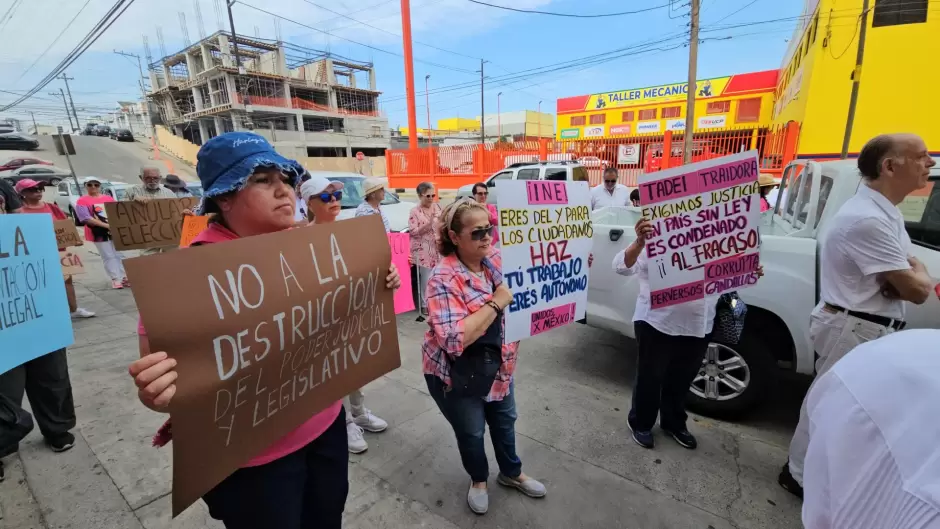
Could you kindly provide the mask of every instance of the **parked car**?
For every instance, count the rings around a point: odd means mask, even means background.
[[[7,158],[0,163],[0,171],[6,171],[15,169],[29,165],[53,165],[53,162],[31,157],[24,157],[21,156],[17,157],[13,157]]]
[[[344,183],[343,196],[341,202],[341,211],[337,220],[353,218],[355,214],[355,209],[364,201],[363,184],[365,177],[356,173],[319,171],[311,173],[324,176],[332,181],[338,181]],[[408,220],[410,212],[416,203],[401,201],[397,194],[386,188],[386,196],[380,206],[389,221],[391,232],[404,232],[408,230]],[[193,186],[187,184],[192,191]]]
[[[497,200],[495,185],[498,180],[546,180],[589,181],[587,169],[581,164],[573,161],[545,161],[541,162],[527,162],[515,163],[487,178],[484,182],[489,189],[488,202],[495,204]],[[456,199],[471,197],[473,184],[469,184],[459,188],[456,195]]]
[[[56,185],[61,181],[72,176],[69,170],[49,165],[27,165],[15,169],[4,171],[0,171],[0,178],[3,178],[12,183],[28,178],[50,185]]]
[[[96,124],[92,122],[88,122],[90,123],[87,123],[82,131],[81,135],[97,135],[96,128]]]
[[[760,257],[766,275],[755,285],[740,291],[741,299],[749,305],[743,334],[738,344],[711,343],[698,376],[690,387],[689,407],[703,414],[715,416],[735,416],[755,407],[771,394],[776,372],[782,370],[804,375],[814,375],[815,352],[809,337],[809,315],[818,301],[819,244],[837,210],[856,192],[861,180],[854,160],[818,163],[810,161],[793,162],[785,169],[776,207],[762,215]],[[633,317],[639,286],[635,278],[616,275],[610,268],[614,255],[635,240],[634,226],[641,214],[639,208],[611,208],[599,209],[593,213],[594,229],[593,253],[595,262],[589,284],[586,323],[591,326],[619,332],[635,338]],[[931,170],[929,186],[921,194],[907,197],[900,205],[913,246],[913,255],[924,263],[936,283],[940,278],[940,165]],[[907,328],[936,328],[940,319],[940,299],[932,297],[922,305],[909,305],[906,316]]]
[[[84,187],[80,193],[75,183],[72,179],[61,181],[58,185],[58,194],[55,199],[55,203],[70,216],[77,221],[75,213],[75,206],[78,200],[84,193]],[[96,178],[101,184],[102,188],[102,192],[108,193],[109,187],[124,182],[117,182]],[[81,185],[83,186],[91,177],[84,177],[79,179]]]
[[[111,132],[111,128],[106,125],[98,125],[95,130],[97,136],[109,137]]]
[[[39,149],[39,143],[36,139],[24,134],[13,132],[15,133],[10,133],[0,134],[0,149],[32,150]]]
[[[119,141],[134,141],[134,137],[132,132],[127,129],[117,129],[116,132],[113,132],[113,138]]]

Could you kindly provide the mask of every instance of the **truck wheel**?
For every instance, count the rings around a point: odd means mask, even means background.
[[[687,404],[689,409],[703,415],[718,418],[733,418],[738,417],[757,407],[761,402],[768,388],[773,382],[773,372],[774,360],[771,347],[763,342],[758,325],[746,326],[740,341],[735,345],[711,342],[704,358],[700,369],[691,385]]]
[[[69,215],[72,219],[76,226],[81,226],[80,222],[78,221],[76,212],[72,206],[69,206]]]

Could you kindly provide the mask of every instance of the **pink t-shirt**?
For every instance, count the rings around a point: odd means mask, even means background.
[[[328,429],[336,419],[342,408],[342,400],[338,400],[327,408],[313,416],[294,430],[270,446],[258,455],[247,462],[243,467],[251,467],[263,465],[297,451],[316,439]],[[212,223],[192,241],[194,245],[224,242],[237,239],[238,236],[218,223]],[[138,325],[138,335],[146,336],[146,331],[140,319]]]
[[[76,216],[81,220],[87,219],[92,212],[104,213],[103,204],[116,201],[110,195],[102,194],[94,197],[87,195],[81,196],[76,203],[76,207],[85,210],[76,212]],[[87,224],[84,227],[86,241],[92,242],[96,241],[91,229]]]

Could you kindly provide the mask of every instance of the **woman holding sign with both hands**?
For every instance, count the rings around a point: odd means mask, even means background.
[[[635,442],[645,448],[654,448],[652,429],[659,414],[661,429],[686,449],[695,449],[698,443],[686,426],[685,399],[690,386],[699,369],[708,347],[715,320],[718,295],[707,295],[702,299],[660,308],[651,308],[648,261],[645,249],[646,242],[653,237],[653,223],[642,217],[635,227],[637,239],[614,257],[612,267],[617,274],[628,276],[636,275],[640,285],[634,316],[635,332],[638,348],[637,371],[633,390],[632,405],[627,422]],[[763,271],[759,267],[757,274],[762,277]]]
[[[248,462],[203,496],[212,517],[222,521],[228,529],[252,529],[265,528],[292,529],[319,528],[340,529],[348,487],[348,455],[344,434],[345,424],[342,401],[338,401],[312,417]],[[204,143],[197,156],[197,172],[206,192],[201,213],[215,213],[213,221],[194,241],[193,245],[218,243],[290,229],[294,226],[295,184],[304,170],[298,162],[281,157],[261,136],[245,132],[232,132],[217,136]],[[140,326],[140,358],[128,368],[137,385],[140,400],[151,409],[166,413],[176,391],[176,361],[166,352],[151,352],[145,329]],[[401,286],[398,272],[392,264],[386,279],[388,289]],[[166,424],[154,442],[167,442],[170,427]]]

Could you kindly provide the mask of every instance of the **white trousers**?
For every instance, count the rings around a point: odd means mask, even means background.
[[[359,416],[364,414],[364,396],[360,388],[349,394],[345,399],[346,419],[347,423],[352,421],[354,417]]]
[[[810,335],[815,351],[819,356],[815,364],[817,378],[825,373],[842,358],[858,345],[881,337],[892,332],[891,328],[848,315],[844,312],[835,312],[820,303],[814,309],[811,315]],[[799,422],[789,447],[789,470],[794,479],[801,485],[803,484],[804,463],[809,443],[809,420],[807,406],[809,390],[801,406]]]
[[[107,241],[94,243],[102,260],[106,272],[112,281],[122,281],[126,276],[122,261],[123,255],[114,248],[113,241]]]
[[[417,296],[419,305],[418,309],[420,314],[424,316],[428,315],[427,303],[425,294],[426,286],[431,274],[432,268],[421,267],[420,265],[416,267],[417,272],[416,276],[417,286],[416,284],[417,292]]]

